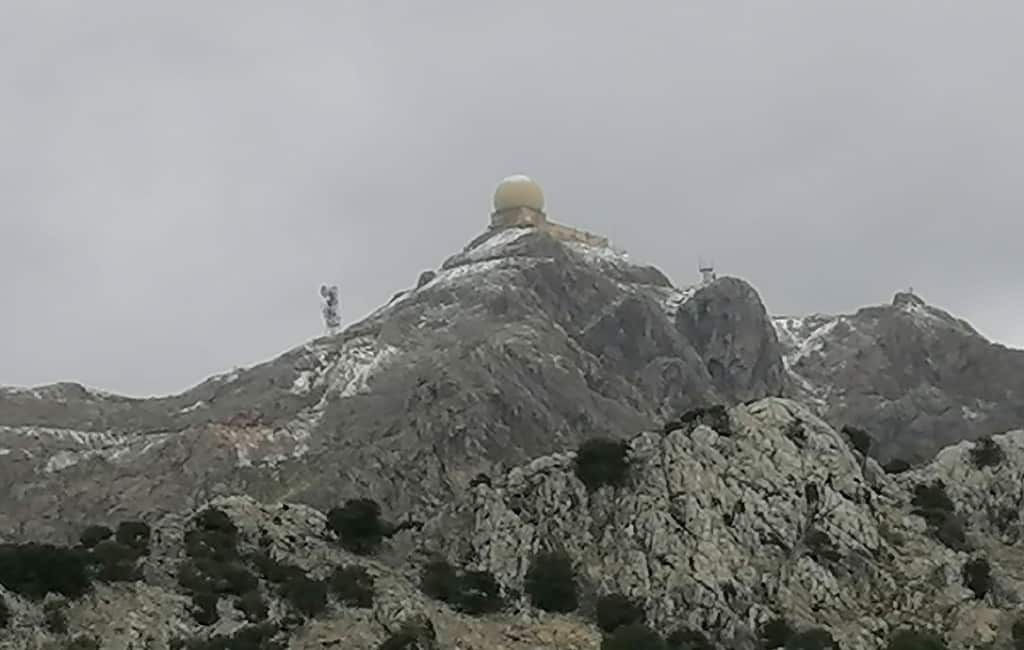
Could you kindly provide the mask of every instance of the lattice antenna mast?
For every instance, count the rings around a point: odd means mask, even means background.
[[[322,285],[320,289],[320,294],[323,299],[322,312],[326,328],[327,334],[331,336],[335,335],[339,332],[341,325],[339,295],[339,287],[336,285]]]

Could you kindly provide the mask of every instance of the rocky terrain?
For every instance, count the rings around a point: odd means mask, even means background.
[[[890,305],[864,308],[851,315],[774,318],[788,370],[795,379],[795,395],[815,405],[831,421],[859,426],[870,431],[875,440],[871,454],[882,460],[900,458],[914,462],[926,461],[944,446],[1021,426],[1024,421],[1024,352],[989,342],[967,323],[909,293],[898,293]]]
[[[175,648],[597,648],[602,597],[616,594],[644,612],[645,624],[679,648],[770,648],[788,630],[792,648],[824,648],[822,633],[847,650],[885,648],[899,629],[932,630],[954,648],[1010,647],[1024,594],[1019,522],[1024,496],[1024,375],[1024,352],[992,344],[965,323],[909,294],[847,316],[771,317],[752,286],[733,277],[685,288],[613,249],[560,241],[534,228],[488,231],[341,335],[311,341],[267,363],[215,377],[178,396],[132,400],[69,384],[0,391],[0,544],[0,573],[22,590],[2,587],[1,648]],[[371,553],[343,542],[333,508],[363,497],[382,505],[387,533]],[[532,593],[534,563],[547,553],[571,568],[579,602],[547,612]],[[470,584],[472,608],[443,589],[421,589],[421,571],[441,557]],[[90,524],[130,523],[111,540],[35,555],[27,541],[73,546]],[[89,584],[60,599],[40,586],[82,564]],[[371,604],[353,601],[354,575],[365,569],[375,593]],[[302,595],[332,589],[314,613]],[[150,526],[145,549],[135,545],[136,521]],[[601,448],[595,461],[586,451],[596,440]],[[36,576],[25,566],[54,567]],[[251,616],[256,600],[267,612]]]
[[[790,400],[770,398],[637,435],[624,443],[625,479],[612,486],[581,481],[582,451],[548,455],[482,480],[429,518],[420,529],[401,530],[370,552],[353,553],[336,535],[331,518],[307,506],[283,503],[263,505],[247,497],[220,497],[207,506],[224,513],[226,522],[192,511],[156,519],[136,580],[98,581],[76,598],[31,598],[0,587],[9,614],[0,649],[85,647],[94,638],[105,649],[192,647],[285,648],[598,648],[602,635],[595,622],[599,598],[621,593],[645,610],[647,624],[667,637],[679,629],[700,630],[713,648],[765,648],[765,624],[783,619],[794,634],[813,629],[826,632],[845,650],[884,648],[899,630],[932,631],[953,648],[1010,648],[1024,601],[1021,506],[1024,501],[1024,430],[945,449],[928,465],[895,475],[887,474],[808,408]],[[237,558],[261,577],[245,588],[265,601],[264,621],[253,623],[229,588],[222,592],[214,621],[205,620],[182,576],[182,566],[207,558]],[[492,574],[501,605],[475,612],[423,593],[424,568],[439,557],[461,570]],[[531,563],[549,550],[566,553],[580,597],[571,611],[551,613],[537,607],[528,583]],[[313,581],[326,580],[332,591],[315,613],[274,583],[273,573],[254,558],[263,555]],[[337,567],[363,567],[371,579],[372,602],[354,603],[349,592],[335,592],[330,576]],[[273,630],[263,645],[210,645],[254,629]],[[64,626],[52,631],[53,611],[62,611]],[[217,556],[196,539],[231,550]],[[216,541],[230,528],[230,544]]]
[[[472,476],[565,449],[595,434],[623,437],[660,424],[666,417],[702,403],[731,403],[782,393],[786,380],[774,328],[756,292],[741,280],[723,279],[703,288],[676,289],[657,269],[632,264],[626,256],[608,249],[561,243],[540,231],[513,229],[486,234],[375,313],[336,337],[316,340],[270,362],[210,380],[183,395],[153,400],[128,400],[66,385],[33,390],[0,392],[0,494],[0,530],[14,537],[67,539],[71,529],[63,526],[111,516],[148,516],[196,506],[215,496],[245,493],[262,500],[284,499],[325,507],[345,494],[373,494],[392,512],[413,514],[441,503],[464,490]]]

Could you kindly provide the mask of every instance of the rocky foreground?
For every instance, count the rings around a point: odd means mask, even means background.
[[[137,539],[93,543],[102,578],[91,567],[89,584],[71,597],[0,589],[9,613],[0,648],[150,648],[481,648],[598,648],[607,634],[597,627],[601,597],[619,593],[639,605],[648,627],[682,647],[695,647],[696,631],[714,648],[755,649],[786,643],[776,632],[784,626],[794,647],[832,647],[826,637],[845,650],[885,649],[900,630],[930,631],[951,648],[1010,648],[1024,599],[1021,507],[1024,502],[1024,430],[945,448],[930,464],[892,474],[864,455],[865,441],[855,430],[837,431],[808,408],[788,399],[768,398],[727,410],[702,410],[626,441],[622,468],[606,455],[588,475],[575,452],[547,455],[510,470],[476,476],[465,494],[440,506],[421,521],[391,529],[383,542],[360,547],[337,535],[339,516],[302,505],[263,505],[246,496],[220,497],[194,510],[160,517],[145,536],[146,551],[136,556],[127,550]],[[548,612],[537,606],[535,562],[546,553],[569,559],[576,599],[570,611]],[[428,565],[471,575],[475,592],[453,596],[421,580]],[[41,584],[19,576],[22,591]]]

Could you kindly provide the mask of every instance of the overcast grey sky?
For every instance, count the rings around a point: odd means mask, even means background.
[[[722,272],[752,281],[773,313],[849,311],[890,300],[893,292],[912,285],[926,300],[966,318],[994,340],[1024,348],[1024,83],[1024,3],[976,0],[747,2],[398,0],[269,2],[262,0],[4,0],[0,13],[0,384],[30,385],[67,379],[135,395],[178,391],[217,372],[263,360],[321,333],[318,286],[329,279],[340,283],[345,321],[363,316],[484,230],[494,184],[506,174],[527,172],[545,187],[551,218],[608,235],[637,260],[655,264],[681,285],[694,280],[697,256],[713,256]]]

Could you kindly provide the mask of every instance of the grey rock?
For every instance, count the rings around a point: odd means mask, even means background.
[[[778,394],[784,385],[779,349],[757,294],[742,281],[726,278],[704,288],[675,289],[659,270],[634,264],[619,251],[565,243],[531,229],[490,231],[444,263],[432,279],[405,293],[338,336],[314,340],[269,362],[212,379],[179,396],[133,401],[67,386],[0,393],[0,494],[0,528],[8,537],[69,539],[88,523],[138,517],[150,519],[218,496],[243,493],[265,501],[287,499],[327,508],[353,496],[373,495],[393,518],[415,517],[465,490],[474,476],[570,447],[593,435],[624,437],[651,428],[693,406]],[[708,369],[732,368],[736,377],[712,376]]]
[[[777,317],[775,322],[793,388],[790,394],[817,405],[818,412],[836,424],[853,424],[867,429],[876,441],[870,453],[881,460],[900,458],[914,462],[926,461],[947,445],[1024,425],[1024,352],[991,343],[965,322],[931,305],[912,293],[898,293],[890,305],[865,308],[851,315],[828,316],[818,315],[805,318]]]

